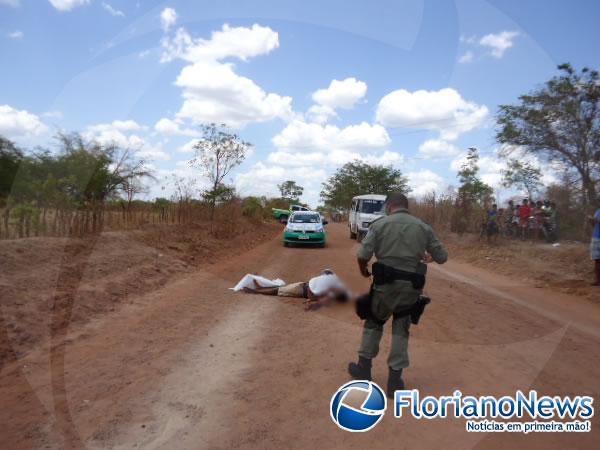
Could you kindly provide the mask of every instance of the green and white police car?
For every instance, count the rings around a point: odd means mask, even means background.
[[[325,226],[328,222],[323,217],[320,213],[312,211],[298,211],[291,214],[288,220],[283,233],[283,242],[284,246],[301,245],[317,245],[324,248],[326,244],[326,233]]]

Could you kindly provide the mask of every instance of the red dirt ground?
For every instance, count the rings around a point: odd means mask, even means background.
[[[326,267],[333,268],[357,293],[368,289],[368,280],[358,277],[354,256],[357,243],[348,239],[345,224],[330,224],[327,249],[283,248],[278,237],[211,265],[200,263],[172,282],[158,283],[149,289],[132,287],[125,303],[84,323],[70,323],[64,313],[51,313],[43,328],[48,338],[3,367],[0,376],[2,448],[150,448],[154,449],[247,448],[521,448],[598,448],[600,419],[593,418],[591,433],[466,433],[463,419],[395,419],[389,411],[380,424],[369,433],[355,434],[339,430],[329,418],[329,398],[347,380],[346,362],[355,359],[362,326],[350,307],[343,305],[306,312],[298,300],[234,293],[228,290],[245,273],[254,272],[291,281],[304,280]],[[442,267],[432,266],[426,291],[434,300],[419,325],[411,329],[411,366],[406,372],[407,388],[418,388],[423,395],[449,395],[457,389],[472,395],[514,395],[515,390],[536,389],[541,395],[598,395],[600,388],[600,309],[597,304],[471,265],[452,261]],[[108,245],[101,242],[70,257],[81,283],[72,285],[77,292],[70,306],[73,317],[85,317],[90,307],[82,295],[95,286],[97,267],[109,269]],[[374,381],[385,386],[389,331],[387,327],[380,355],[374,362]],[[4,311],[4,322],[19,328],[23,321],[39,319],[10,316]],[[98,259],[108,266],[95,263],[76,271],[82,260]],[[31,270],[20,286],[36,282]],[[119,245],[137,247],[129,238]],[[11,343],[20,335],[9,329]],[[139,270],[133,257],[130,270]]]

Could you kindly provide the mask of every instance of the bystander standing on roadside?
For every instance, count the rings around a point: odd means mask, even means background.
[[[487,211],[487,217],[486,232],[487,240],[488,244],[497,244],[497,239],[499,232],[498,219],[499,221],[497,204],[493,204],[490,210]]]
[[[527,236],[529,225],[529,219],[531,214],[531,210],[528,199],[523,199],[522,203],[518,209],[519,213],[519,224],[521,236],[521,239],[525,240]]]
[[[600,286],[600,199],[598,203],[598,207],[599,206],[594,215],[589,217],[589,219],[594,228],[593,227],[593,231],[590,246],[591,259],[594,260],[595,266],[595,277],[596,279],[594,283],[591,284],[594,286]]]

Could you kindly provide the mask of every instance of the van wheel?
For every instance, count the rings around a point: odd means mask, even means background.
[[[352,232],[352,230],[350,227],[350,239],[357,239],[357,234]]]

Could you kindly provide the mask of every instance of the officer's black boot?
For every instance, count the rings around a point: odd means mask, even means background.
[[[348,371],[351,376],[355,379],[367,380],[371,381],[371,374],[372,360],[367,358],[359,357],[358,363],[351,362],[348,366]]]
[[[387,388],[387,394],[388,398],[393,398],[395,390],[403,390],[405,387],[404,382],[402,379],[402,369],[398,370],[394,370],[389,367],[389,372]]]

